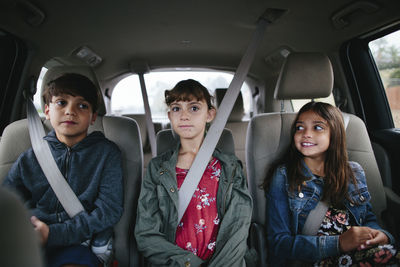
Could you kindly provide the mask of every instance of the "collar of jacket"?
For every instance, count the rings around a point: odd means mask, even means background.
[[[90,146],[99,142],[99,141],[104,139],[105,137],[103,133],[99,131],[94,131],[88,135],[82,140],[70,148],[73,150],[79,150]],[[42,138],[45,140],[53,147],[59,149],[66,148],[66,145],[58,140],[56,136],[55,130],[51,130],[45,137]]]
[[[306,178],[308,178],[305,182],[313,181],[313,180],[317,179],[323,182],[323,178],[320,177],[320,178],[314,175],[307,165],[303,159],[301,159],[302,161],[303,169],[303,173]]]
[[[175,148],[167,151],[160,155],[161,162],[160,166],[157,171],[158,175],[162,176],[165,175],[169,176],[170,178],[163,179],[159,179],[160,182],[167,191],[169,195],[173,201],[177,211],[178,209],[179,201],[175,169],[178,157],[180,145],[179,140]],[[236,164],[237,158],[228,154],[222,152],[216,148],[213,153],[213,157],[216,157],[221,163],[221,168],[226,169],[232,167]],[[223,171],[224,175],[219,178],[221,183],[221,179],[225,184],[229,184],[233,174]],[[231,171],[236,171],[233,167]]]
[[[161,155],[160,156],[164,158],[160,171],[161,173],[163,168],[171,172],[172,177],[176,177],[175,169],[178,158],[179,151],[180,145],[180,141],[178,141],[174,149],[169,150],[165,152]],[[215,148],[215,149],[212,156],[216,158],[222,162],[224,164],[235,164],[236,158],[225,153],[223,153],[217,148]],[[176,187],[176,182],[175,185]]]

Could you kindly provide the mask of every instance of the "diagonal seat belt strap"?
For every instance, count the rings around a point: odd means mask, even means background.
[[[48,143],[43,138],[45,133],[42,122],[31,99],[27,97],[27,112],[29,132],[33,150],[41,168],[43,171],[49,183],[63,207],[71,218],[85,209],[61,173],[51,153]]]
[[[243,84],[255,55],[258,46],[262,39],[267,24],[267,20],[261,19],[258,23],[256,31],[237,69],[221,104],[218,112],[202,144],[184,181],[180,188],[179,193],[178,222],[180,222],[191,199],[199,183],[212,154],[221,135],[233,106]]]
[[[150,109],[147,92],[143,73],[139,73],[138,75],[139,77],[141,88],[144,106],[145,110],[145,114],[147,130],[150,143],[151,150],[153,159],[156,155],[156,141],[154,125],[152,121],[151,111]],[[142,142],[144,142],[143,139]]]

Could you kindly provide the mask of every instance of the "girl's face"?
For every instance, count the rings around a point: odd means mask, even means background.
[[[207,122],[211,122],[214,118],[215,114],[215,109],[209,109],[205,100],[199,101],[195,99],[190,100],[192,101],[175,101],[170,105],[168,113],[168,117],[171,123],[173,129],[181,138],[188,139],[194,139],[198,138],[202,140],[204,137],[205,128]]]
[[[328,150],[330,142],[330,129],[326,120],[321,117],[313,111],[306,111],[300,115],[296,123],[296,128],[294,136],[294,142],[297,149],[304,157],[314,159],[325,160],[325,152]]]

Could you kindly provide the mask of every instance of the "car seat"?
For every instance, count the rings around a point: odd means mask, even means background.
[[[260,186],[265,178],[271,164],[287,150],[290,142],[290,127],[297,113],[278,112],[257,115],[251,119],[248,129],[248,137],[246,146],[247,168],[249,178],[249,188],[254,201],[253,221],[251,233],[253,247],[257,249],[260,255],[261,265],[266,265],[267,252],[266,245],[266,232],[265,228],[266,204],[265,193]],[[333,70],[328,57],[320,53],[291,53],[287,58],[282,68],[275,91],[275,98],[279,100],[302,99],[312,99],[330,96],[333,86]],[[390,208],[399,207],[395,199],[390,200],[385,191],[365,124],[361,119],[354,115],[343,113],[346,129],[347,147],[350,160],[360,163],[365,171],[368,187],[372,197],[371,202],[373,210],[382,226],[386,226],[389,231],[393,231],[394,223],[390,222],[387,209],[390,202]]]
[[[0,221],[0,266],[13,266],[17,267],[34,266],[40,267],[44,265],[41,255],[39,239],[30,222],[29,214],[18,197],[13,193],[3,188],[0,188],[0,214],[2,214],[2,218]]]
[[[235,145],[235,153],[238,158],[242,161],[245,175],[246,173],[246,155],[245,151],[246,143],[247,129],[249,121],[243,121],[244,111],[244,107],[242,93],[240,92],[235,102],[226,124],[224,128],[231,129]],[[222,88],[217,88],[214,93],[215,98],[217,107],[218,108],[222,102],[224,96],[227,90],[228,89]]]
[[[124,185],[124,211],[120,220],[114,228],[114,256],[120,266],[140,266],[140,258],[136,248],[136,242],[133,235],[134,224],[136,220],[136,215],[137,201],[140,190],[140,185],[143,172],[143,157],[141,140],[138,125],[134,120],[126,117],[109,116],[105,115],[105,106],[103,101],[99,106],[98,116],[94,124],[89,127],[89,133],[93,131],[102,131],[106,137],[117,144],[122,153],[122,162]],[[20,154],[31,147],[27,120],[25,119],[9,124],[4,131],[0,144],[0,183],[4,178],[9,170]],[[51,80],[55,79],[64,73],[78,73],[90,78],[100,90],[99,84],[94,73],[89,67],[83,66],[58,66],[49,69],[43,78],[43,83],[42,88]],[[52,128],[49,121],[45,119],[44,123],[45,131],[49,132]],[[44,111],[44,104],[42,104]]]
[[[138,123],[138,124],[140,131],[142,143],[143,150],[143,154],[144,158],[143,157],[144,173],[145,173],[147,166],[149,162],[152,158],[151,148],[150,141],[146,124],[146,115],[144,114],[124,114],[122,115],[133,119]],[[155,133],[159,132],[162,128],[162,124],[158,122],[153,122]]]

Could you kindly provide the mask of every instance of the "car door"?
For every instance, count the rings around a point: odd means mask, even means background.
[[[370,35],[351,40],[342,46],[341,55],[354,105],[357,115],[363,119],[369,132],[371,139],[375,144],[374,149],[378,162],[381,162],[380,167],[381,173],[384,174],[388,166],[390,169],[384,177],[384,184],[399,195],[400,193],[400,179],[396,179],[400,176],[400,137],[400,34],[399,25],[376,31]]]
[[[22,41],[7,33],[0,30],[0,136],[7,125],[11,122],[17,119],[19,111],[19,103],[20,99],[16,96],[22,92],[18,89],[21,87],[21,80],[23,68],[27,57],[27,50]]]

